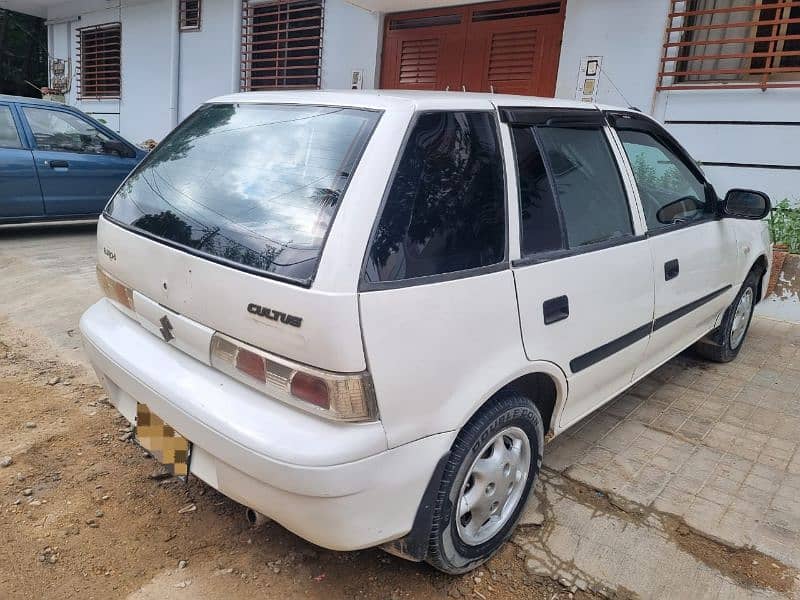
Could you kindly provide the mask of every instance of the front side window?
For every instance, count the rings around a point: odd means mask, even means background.
[[[312,282],[326,237],[345,190],[379,118],[379,112],[358,109],[322,106],[261,104],[209,104],[198,109],[152,151],[117,192],[107,209],[107,215],[116,222],[186,249],[229,264],[303,284]]]
[[[370,282],[382,282],[445,274],[498,264],[505,258],[505,199],[503,163],[493,112],[432,112],[419,115],[408,138],[385,202],[369,251],[365,279]]]
[[[21,148],[21,141],[9,106],[0,106],[0,147],[11,148]]]
[[[676,223],[703,220],[713,213],[713,206],[707,202],[705,186],[676,154],[648,133],[639,130],[618,130],[618,133],[633,170],[646,220],[649,231],[663,229]]]
[[[37,150],[72,152],[87,154],[119,154],[120,146],[107,135],[86,121],[68,112],[40,108],[24,107],[23,111],[35,138]]]

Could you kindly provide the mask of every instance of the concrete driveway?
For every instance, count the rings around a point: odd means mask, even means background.
[[[547,446],[543,475],[514,541],[522,548],[531,574],[555,578],[568,588],[611,597],[681,598],[798,597],[800,549],[800,324],[757,317],[739,359],[727,365],[708,364],[687,354],[679,356]],[[9,326],[46,341],[60,360],[84,365],[76,323],[82,311],[99,297],[94,271],[95,227],[41,228],[0,231],[0,318]]]

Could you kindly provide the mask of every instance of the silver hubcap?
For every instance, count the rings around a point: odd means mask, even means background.
[[[733,320],[730,338],[731,349],[737,349],[742,342],[746,331],[753,305],[753,292],[751,287],[748,287],[742,295],[736,308]]]
[[[530,444],[527,436],[521,428],[509,427],[496,435],[485,445],[470,467],[458,498],[456,520],[459,536],[466,544],[474,546],[484,543],[497,533],[508,521],[521,500],[530,468],[531,460]]]

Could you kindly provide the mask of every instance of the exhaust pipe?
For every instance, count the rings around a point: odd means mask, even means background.
[[[255,528],[259,528],[272,520],[270,518],[250,508],[246,508],[245,515],[247,520],[251,527]]]

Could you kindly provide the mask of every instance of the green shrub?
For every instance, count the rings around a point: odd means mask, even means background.
[[[786,244],[792,253],[800,253],[800,209],[791,207],[789,203],[788,199],[784,199],[775,206],[769,218],[769,227],[773,242]]]

